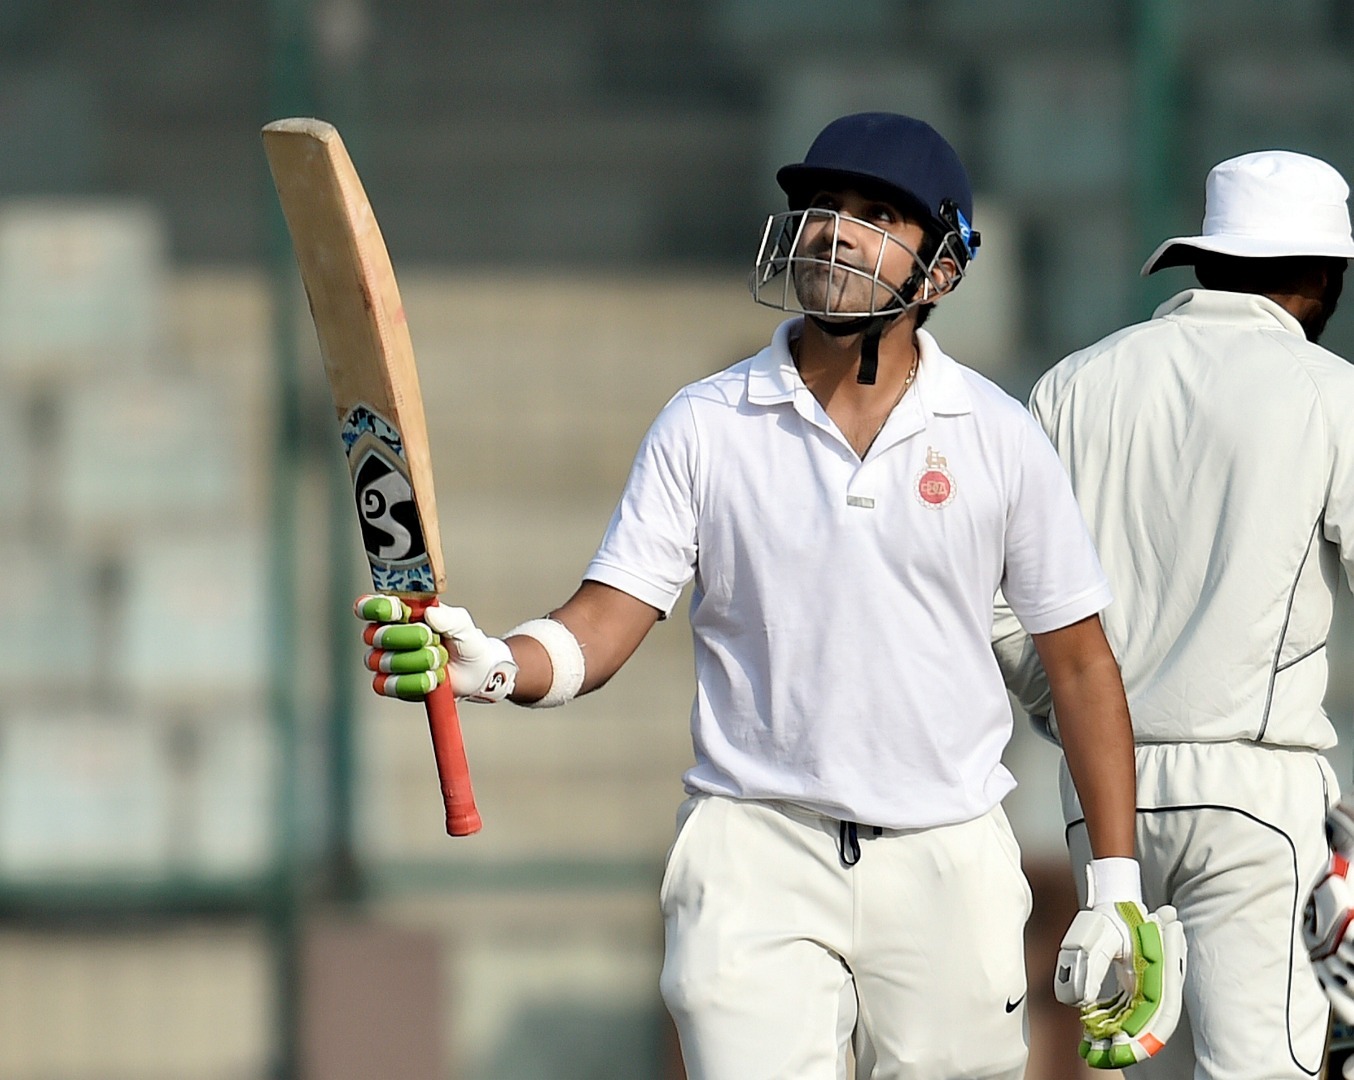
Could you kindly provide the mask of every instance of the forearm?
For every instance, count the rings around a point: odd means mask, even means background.
[[[1096,616],[1034,639],[1047,675],[1065,759],[1083,809],[1093,855],[1097,858],[1134,856],[1136,786],[1132,728],[1119,669]]]
[[[578,691],[580,695],[601,687],[623,666],[658,619],[659,611],[623,592],[595,582],[584,582],[577,592],[563,605],[550,613],[549,618],[565,627],[577,642],[584,661],[583,681]],[[516,683],[510,699],[521,705],[540,701],[551,687],[555,672],[549,652],[538,638],[513,634],[506,639],[518,668]]]
[[[1083,810],[1093,855],[1098,858],[1134,855],[1136,784],[1131,723],[1117,668],[1111,656],[1091,666],[1068,677],[1062,686],[1053,686],[1053,700],[1065,757]]]
[[[519,704],[526,704],[538,701],[545,695],[551,684],[553,676],[553,667],[544,646],[534,638],[518,634],[505,638],[518,669],[513,692],[509,696],[509,700]]]

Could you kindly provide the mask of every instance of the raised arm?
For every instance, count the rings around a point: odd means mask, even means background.
[[[654,607],[612,587],[586,580],[568,601],[545,618],[530,620],[507,632],[503,639],[486,636],[465,608],[442,605],[427,607],[419,622],[411,622],[411,609],[399,597],[377,594],[360,597],[354,611],[366,622],[367,666],[376,673],[373,686],[378,694],[421,701],[438,685],[449,682],[455,698],[492,703],[507,698],[519,704],[554,706],[604,685],[633,653],[661,613]]]

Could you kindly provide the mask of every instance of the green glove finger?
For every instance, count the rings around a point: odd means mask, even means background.
[[[1108,1055],[1108,1063],[1094,1066],[1100,1068],[1123,1069],[1136,1063],[1138,1059],[1131,1046],[1117,1042],[1110,1047]]]
[[[1110,1064],[1111,1051],[1109,1045],[1096,1045],[1089,1047],[1085,1058],[1087,1065],[1093,1068],[1106,1069],[1114,1067]]]
[[[449,659],[447,651],[440,643],[430,647],[404,651],[371,650],[367,658],[367,666],[372,670],[385,673],[400,674],[435,671],[445,667]]]
[[[422,701],[441,683],[440,671],[426,671],[406,674],[378,674],[373,681],[373,687],[378,694],[409,701]]]
[[[357,599],[354,606],[354,611],[358,618],[371,622],[392,623],[403,623],[409,620],[411,613],[409,608],[399,597],[383,594],[365,594]]]
[[[1138,1060],[1129,1046],[1109,1038],[1088,1039],[1084,1038],[1078,1048],[1079,1054],[1092,1069],[1120,1069]]]
[[[370,627],[370,633],[364,635],[367,643],[379,649],[395,651],[407,651],[425,648],[440,643],[439,635],[424,623],[395,623]]]
[[[1125,1048],[1109,1039],[1099,1039],[1091,1041],[1083,1041],[1082,1046],[1085,1051],[1082,1055],[1088,1066],[1097,1069],[1118,1069],[1123,1067],[1121,1051]],[[1129,1054],[1129,1064],[1136,1063],[1130,1049]]]

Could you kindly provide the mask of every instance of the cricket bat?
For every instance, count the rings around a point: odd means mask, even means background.
[[[336,129],[322,120],[290,117],[267,124],[262,130],[263,143],[310,306],[352,482],[361,534],[376,591],[401,595],[419,618],[446,586],[424,410],[409,330],[389,254],[360,179]],[[446,682],[427,697],[427,710],[450,836],[477,833],[483,825],[474,801],[455,700]]]

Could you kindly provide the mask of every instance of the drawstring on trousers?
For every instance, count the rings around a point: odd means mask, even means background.
[[[859,826],[857,822],[844,820],[839,822],[839,853],[842,863],[849,868],[860,862],[861,854],[861,849],[859,841]],[[882,834],[882,827],[876,826],[868,826],[871,835],[877,837]]]

